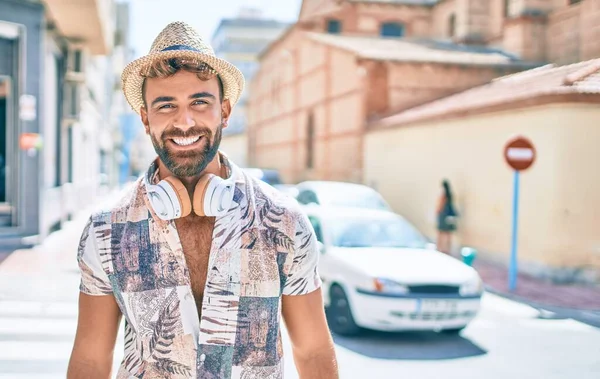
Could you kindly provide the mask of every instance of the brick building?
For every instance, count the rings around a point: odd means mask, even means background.
[[[435,209],[442,178],[451,181],[460,215],[454,246],[474,246],[483,259],[507,265],[510,250],[512,172],[501,156],[505,142],[514,134],[524,134],[535,143],[539,156],[534,166],[522,175],[519,252],[519,270],[538,277],[565,282],[600,282],[600,240],[597,234],[600,180],[596,164],[600,158],[597,142],[600,135],[600,0],[358,0],[334,1],[304,0],[298,22],[261,55],[261,68],[250,85],[249,157],[253,165],[280,169],[284,179],[292,183],[307,179],[356,181],[374,186],[395,209],[431,238],[436,238]]]
[[[279,169],[285,181],[294,182],[309,179],[364,181],[363,161],[365,133],[370,122],[486,83],[494,78],[551,62],[570,63],[598,56],[600,52],[600,6],[598,0],[379,0],[304,0],[297,23],[260,55],[261,67],[249,85],[248,123],[249,159],[251,165]]]
[[[217,56],[227,60],[240,69],[247,81],[251,80],[259,65],[257,58],[260,52],[281,35],[289,25],[279,21],[265,18],[259,10],[249,7],[242,7],[237,17],[222,20],[214,32],[211,43]],[[246,114],[246,107],[249,91],[244,91],[238,102],[226,128],[223,133],[221,148],[233,161],[242,166],[247,166],[247,153]]]

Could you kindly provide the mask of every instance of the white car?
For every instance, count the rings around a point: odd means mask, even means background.
[[[245,172],[250,176],[258,179],[270,185],[278,185],[282,183],[278,170],[269,169],[255,168],[251,168],[247,167],[242,169]]]
[[[479,275],[473,268],[454,258],[437,251],[420,232],[402,217],[392,212],[351,208],[309,207],[305,209],[315,231],[321,250],[319,269],[323,284],[323,294],[330,328],[335,333],[349,335],[358,333],[361,327],[385,331],[424,330],[459,332],[475,317],[479,310],[483,286]]]
[[[298,190],[295,185],[289,184],[275,184],[272,186],[281,192],[295,199],[296,199],[298,194]]]
[[[298,192],[297,199],[300,204],[307,205],[333,206],[362,208],[371,209],[377,209],[391,211],[392,209],[378,192],[370,187],[364,185],[352,183],[331,181],[306,181],[295,185]]]

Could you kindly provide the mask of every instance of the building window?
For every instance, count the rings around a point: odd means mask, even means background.
[[[382,24],[380,34],[385,37],[402,37],[404,34],[404,25],[394,22],[390,22],[388,23],[384,23]]]
[[[456,17],[453,13],[449,18],[448,27],[448,36],[450,37],[454,37],[456,32]]]
[[[306,146],[307,151],[306,156],[306,168],[311,169],[314,167],[314,141],[315,137],[314,122],[314,118],[312,112],[308,117],[307,125]]]
[[[83,72],[83,62],[82,51],[80,50],[75,50],[73,60],[73,71],[78,72],[78,73]]]
[[[332,19],[327,21],[327,32],[333,34],[337,34],[341,33],[342,25],[341,21]]]

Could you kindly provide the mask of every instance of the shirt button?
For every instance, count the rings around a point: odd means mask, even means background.
[[[200,355],[200,361],[203,362],[205,361],[206,357],[206,356],[204,353]]]

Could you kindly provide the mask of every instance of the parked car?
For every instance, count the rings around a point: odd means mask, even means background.
[[[276,185],[272,185],[281,192],[295,199],[296,199],[298,194],[298,190],[296,186],[292,184],[274,184]]]
[[[297,200],[301,204],[308,205],[312,204],[324,206],[331,206],[352,207],[392,211],[391,207],[376,190],[364,185],[344,182],[328,181],[305,181],[296,185],[298,192]]]
[[[271,185],[275,185],[282,184],[281,178],[279,172],[273,169],[251,168],[243,168],[244,171],[250,175]]]
[[[471,267],[452,257],[437,251],[417,229],[401,216],[387,211],[352,208],[307,207],[306,212],[315,231],[321,250],[319,269],[323,282],[323,294],[330,328],[336,333],[344,335],[354,335],[364,328],[386,331],[421,330],[442,331],[456,333],[466,327],[479,311],[482,292],[482,282],[477,272]]]

